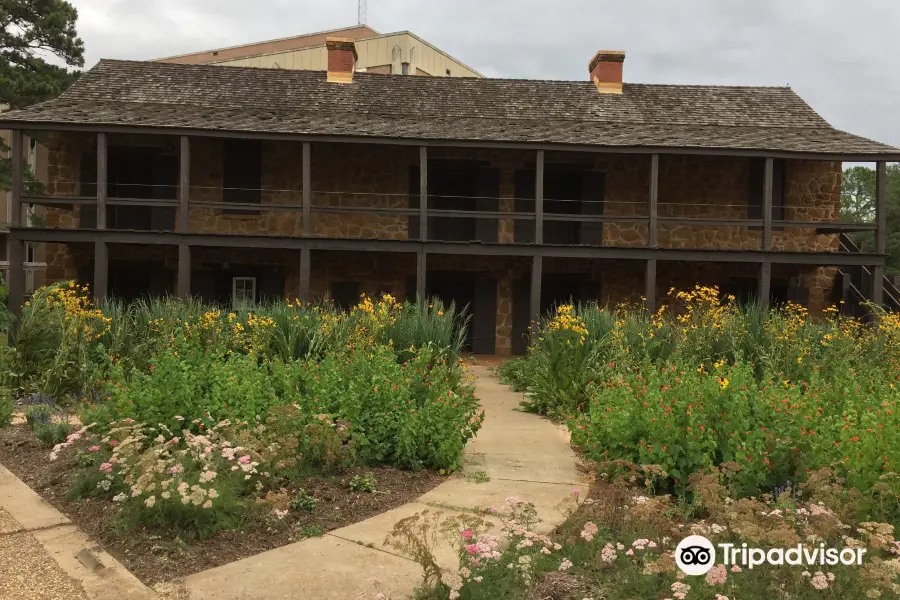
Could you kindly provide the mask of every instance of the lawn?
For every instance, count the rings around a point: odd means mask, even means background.
[[[357,521],[412,500],[458,468],[466,441],[475,435],[484,419],[460,353],[467,318],[450,306],[399,304],[392,297],[364,298],[348,313],[327,304],[272,303],[251,312],[229,312],[191,300],[159,299],[127,304],[111,300],[95,307],[85,289],[72,282],[38,290],[24,310],[14,346],[2,348],[0,422],[8,425],[12,411],[24,413],[25,423],[0,429],[0,461],[101,541],[144,581],[153,582],[179,577]]]

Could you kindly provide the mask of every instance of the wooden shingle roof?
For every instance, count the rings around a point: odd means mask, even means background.
[[[27,128],[27,124],[51,124],[149,127],[162,129],[201,130],[417,140],[478,141],[672,149],[762,150],[801,153],[900,156],[896,148],[834,129],[790,88],[625,84],[622,95],[600,94],[591,82],[395,76],[356,72],[353,84],[327,83],[325,72],[103,60],[57,99],[0,115],[0,126]]]

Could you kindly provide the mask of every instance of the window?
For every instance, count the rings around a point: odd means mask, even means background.
[[[401,65],[401,74],[404,75],[409,75],[409,71],[410,63],[404,62]]]
[[[261,140],[247,140],[229,139],[225,141],[223,155],[223,202],[246,204],[261,204],[262,150]],[[226,213],[241,214],[254,214],[255,211],[239,210],[226,210]]]
[[[232,280],[232,308],[235,310],[249,310],[255,308],[256,288],[256,277],[234,277]]]
[[[450,69],[446,69],[446,76],[453,76],[451,75],[451,71]]]

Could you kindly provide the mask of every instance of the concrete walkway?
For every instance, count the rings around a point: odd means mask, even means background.
[[[66,517],[42,499],[0,464],[0,599],[33,600],[149,600],[156,596],[120,564],[96,545]]]
[[[484,367],[475,366],[476,394],[486,411],[486,420],[476,439],[470,442],[466,450],[464,476],[451,479],[413,502],[354,525],[332,531],[320,538],[309,539],[200,573],[187,578],[184,585],[192,600],[277,600],[307,598],[344,600],[356,598],[359,592],[375,593],[369,581],[376,576],[383,582],[381,588],[393,600],[405,598],[422,582],[419,565],[384,546],[385,539],[399,520],[428,509],[449,514],[467,509],[500,508],[511,495],[535,504],[542,521],[538,529],[547,533],[566,518],[558,509],[574,487],[585,485],[563,429],[544,419],[517,411],[522,396],[512,392]],[[447,546],[436,551],[440,564],[449,566],[457,562],[454,553]]]

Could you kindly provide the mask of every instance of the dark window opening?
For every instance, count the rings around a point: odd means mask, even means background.
[[[179,158],[163,148],[151,147],[110,146],[107,155],[107,202],[121,199],[154,200],[176,200],[178,196]],[[170,231],[174,230],[176,207],[155,207],[107,204],[107,229]],[[97,155],[95,149],[81,156],[81,196],[97,196]],[[80,205],[81,228],[96,228],[96,206]]]
[[[765,158],[752,158],[750,162],[750,171],[748,205],[748,219],[763,219],[762,211],[765,180]],[[773,184],[771,217],[773,221],[785,220],[785,180],[786,160],[776,158],[773,162]],[[757,231],[760,227],[751,227]],[[783,228],[774,228],[778,231]]]
[[[227,139],[224,144],[223,155],[223,201],[227,203],[250,204],[261,204],[262,170],[262,142],[258,140],[247,140]],[[241,214],[248,215],[259,214],[259,211],[238,209],[226,209],[224,214]]]
[[[331,295],[335,305],[341,310],[345,311],[349,311],[360,302],[360,282],[336,282],[331,283]]]
[[[428,210],[476,211],[497,212],[499,208],[500,173],[498,169],[488,167],[476,161],[452,160],[436,160],[428,162]],[[428,239],[446,241],[476,241],[497,243],[499,222],[495,215],[483,218],[430,215],[428,221]],[[410,207],[418,207],[418,167],[410,172]],[[419,228],[417,219],[410,219],[410,237],[418,237]]]
[[[602,245],[603,222],[599,221],[569,221],[546,218],[555,215],[587,215],[602,216],[604,212],[605,188],[605,177],[603,173],[585,170],[575,165],[547,164],[545,168],[544,181],[544,243],[564,245]],[[520,212],[535,212],[536,173],[534,169],[524,169],[516,172],[515,181],[515,211]],[[514,237],[516,243],[534,243],[535,221],[516,219]]]
[[[401,74],[404,75],[409,75],[409,70],[410,64],[406,62],[402,62],[404,63],[401,63]]]

